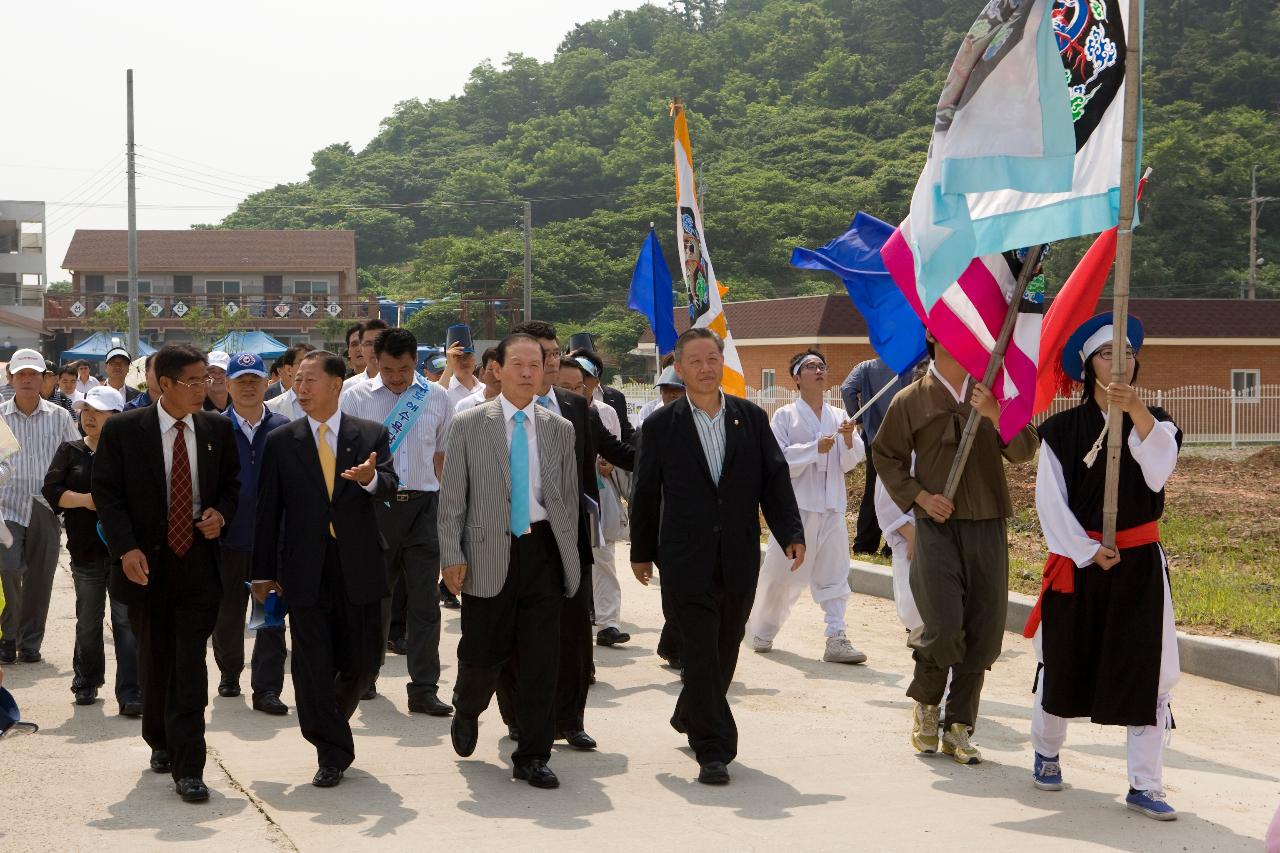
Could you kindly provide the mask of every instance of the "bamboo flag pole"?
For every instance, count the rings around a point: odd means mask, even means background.
[[[1031,276],[1040,265],[1047,245],[1042,244],[1031,249],[1024,260],[996,345],[989,360],[982,382],[986,387],[990,388],[1002,363],[1014,330],[1021,303]],[[975,408],[970,410],[943,493],[948,500],[953,500],[974,441],[981,417]]]
[[[1128,383],[1126,350],[1127,344],[1127,323],[1131,267],[1132,231],[1136,200],[1138,114],[1141,94],[1141,37],[1142,25],[1139,0],[1129,0],[1126,20],[1125,98],[1123,116],[1120,200],[1113,295],[1112,383]],[[1118,508],[1118,484],[1122,439],[1123,413],[1113,404],[1108,410],[1107,468],[1104,485],[1103,524],[1103,545],[1109,548],[1115,548]]]

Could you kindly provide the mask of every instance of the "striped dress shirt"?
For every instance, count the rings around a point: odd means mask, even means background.
[[[724,396],[721,391],[719,411],[712,417],[697,406],[690,403],[698,435],[713,481],[718,484],[722,471],[725,453],[725,426],[724,422],[725,404]]]
[[[435,471],[434,454],[444,452],[448,428],[453,412],[448,393],[438,384],[419,379],[427,384],[429,392],[425,402],[426,409],[415,421],[409,433],[393,453],[393,463],[402,489],[418,491],[438,491],[440,487]],[[349,389],[341,395],[340,409],[346,414],[383,424],[402,396],[394,393],[383,384],[382,376],[378,375]],[[406,400],[412,391],[412,387],[405,392]]]
[[[76,441],[81,437],[69,414],[64,408],[41,398],[30,417],[19,411],[15,400],[11,399],[0,405],[0,411],[22,449],[8,459],[14,473],[0,488],[0,513],[7,520],[26,527],[29,523],[33,498],[48,508],[47,503],[41,493],[46,474],[57,449],[65,441]]]

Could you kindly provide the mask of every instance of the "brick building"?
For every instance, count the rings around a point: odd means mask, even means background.
[[[1140,357],[1140,384],[1149,389],[1166,391],[1189,386],[1207,386],[1234,390],[1241,396],[1257,395],[1263,384],[1280,385],[1280,300],[1186,299],[1131,299],[1130,311],[1143,320],[1146,338]],[[763,389],[774,385],[790,389],[787,371],[790,356],[811,345],[823,350],[837,380],[842,380],[857,362],[874,357],[863,318],[844,294],[836,294],[726,303],[727,320],[734,337],[749,388]],[[678,331],[688,327],[688,311],[677,307],[675,319]],[[647,330],[640,344],[640,352],[653,353],[653,337]],[[1110,297],[1099,303],[1098,312],[1111,310]]]

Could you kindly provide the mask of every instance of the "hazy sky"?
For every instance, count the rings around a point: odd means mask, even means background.
[[[397,101],[459,95],[471,69],[487,57],[498,66],[509,51],[549,60],[563,36],[577,23],[607,16],[613,9],[639,7],[641,0],[471,0],[446,3],[430,0],[335,2],[331,0],[230,0],[210,5],[144,0],[64,3],[21,3],[5,11],[5,105],[0,115],[0,198],[77,203],[48,208],[50,282],[66,277],[58,270],[75,228],[125,228],[125,68],[134,68],[138,184],[138,228],[180,228],[221,219],[248,191],[306,177],[312,152],[330,143],[346,141],[362,149]]]

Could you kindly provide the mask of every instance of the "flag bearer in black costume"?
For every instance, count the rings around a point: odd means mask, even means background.
[[[1143,405],[1134,387],[1143,332],[1140,320],[1128,318],[1126,353],[1113,353],[1111,314],[1094,317],[1079,328],[1063,348],[1062,363],[1067,376],[1085,384],[1080,405],[1047,419],[1038,431],[1042,440],[1036,488],[1037,509],[1049,550],[1041,599],[1027,624],[1026,635],[1034,638],[1040,662],[1031,727],[1034,758],[1033,783],[1042,790],[1059,790],[1064,786],[1059,751],[1066,738],[1068,718],[1087,717],[1096,723],[1127,726],[1128,808],[1160,821],[1176,819],[1177,812],[1165,802],[1162,787],[1162,751],[1173,720],[1169,705],[1170,692],[1179,675],[1179,660],[1168,573],[1158,525],[1164,506],[1164,487],[1176,464],[1182,434],[1165,411]],[[1118,495],[1117,551],[1100,545],[1106,468],[1106,413],[1112,404],[1124,412]],[[1112,359],[1127,357],[1127,383],[1111,383]]]

